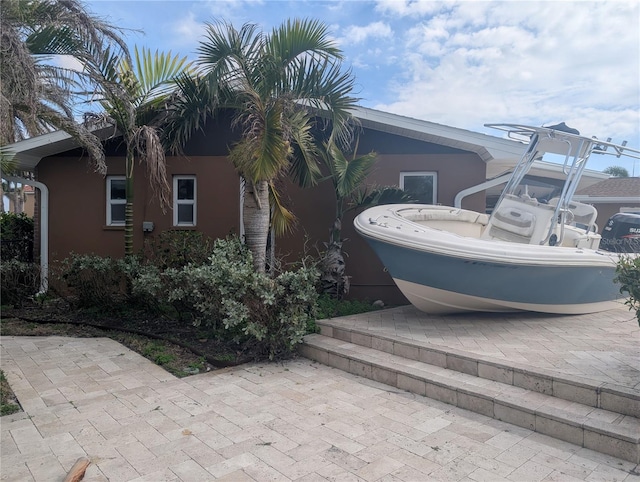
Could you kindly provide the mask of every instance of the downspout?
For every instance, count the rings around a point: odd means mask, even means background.
[[[471,187],[461,191],[455,196],[454,201],[454,208],[461,208],[462,199],[472,194],[483,191],[492,187],[497,186],[506,182],[511,178],[511,174],[507,174],[499,177]]]
[[[6,180],[32,186],[40,190],[41,195],[40,204],[40,267],[41,273],[40,280],[40,290],[37,294],[43,294],[47,292],[48,288],[48,235],[49,191],[46,185],[40,182],[23,178],[11,176],[3,176]]]

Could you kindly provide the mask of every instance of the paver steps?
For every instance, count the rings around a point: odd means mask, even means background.
[[[482,356],[451,349],[445,349],[355,329],[339,328],[331,325],[331,320],[320,321],[321,334],[307,335],[300,352],[303,356],[342,370],[500,420],[591,449],[636,463],[640,462],[640,395],[633,390],[608,384],[600,384],[568,377],[564,378],[541,369],[501,363]]]

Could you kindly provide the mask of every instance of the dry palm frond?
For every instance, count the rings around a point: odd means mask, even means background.
[[[145,164],[149,178],[150,184],[160,203],[161,207],[164,213],[170,205],[170,188],[167,177],[165,151],[157,131],[154,127],[148,126],[142,126],[137,129],[134,139],[135,150],[138,154],[140,163]]]

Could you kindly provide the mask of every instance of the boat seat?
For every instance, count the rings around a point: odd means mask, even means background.
[[[509,206],[498,209],[494,214],[493,221],[493,227],[525,238],[530,238],[534,232],[536,217],[534,214],[514,207],[507,207]]]
[[[410,221],[418,223],[432,221],[456,221],[470,223],[478,223],[484,225],[488,224],[488,215],[460,209],[444,209],[442,210],[423,210],[415,211],[413,210],[409,213],[398,212],[402,217]]]
[[[571,201],[569,204],[569,209],[572,215],[568,220],[570,225],[572,224],[578,227],[582,227],[587,230],[593,230],[597,231],[596,221],[598,212],[594,206],[575,201]],[[552,198],[548,203],[555,208],[558,204],[559,198]]]

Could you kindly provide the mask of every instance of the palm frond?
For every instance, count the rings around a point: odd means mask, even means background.
[[[280,236],[292,230],[295,225],[296,217],[290,210],[286,208],[282,202],[281,197],[276,187],[274,182],[269,182],[269,197],[271,208],[271,227],[276,236]]]
[[[144,125],[138,128],[135,133],[134,142],[134,148],[138,156],[140,164],[144,164],[146,168],[152,190],[159,200],[161,209],[165,212],[170,205],[170,188],[166,168],[165,150],[157,131],[154,127]]]
[[[321,176],[321,171],[319,163],[320,154],[316,140],[312,133],[313,126],[307,113],[303,110],[298,109],[288,118],[288,124],[290,131],[290,136],[293,141],[293,153],[289,169],[289,173],[294,182],[303,187],[310,187],[316,185]]]
[[[173,55],[169,52],[158,52],[152,53],[150,49],[143,48],[139,51],[137,45],[134,50],[133,66],[125,59],[119,66],[121,76],[127,71],[131,72],[136,80],[136,90],[132,92],[138,105],[142,105],[151,101],[161,99],[175,88],[174,80],[190,68],[186,56]]]
[[[377,205],[392,204],[400,204],[413,203],[418,202],[410,194],[396,186],[372,186],[355,192],[352,198],[348,210],[359,208],[364,208]]]
[[[273,29],[266,45],[266,52],[283,66],[288,64],[301,56],[310,56],[318,58],[329,58],[342,59],[341,51],[330,37],[327,26],[315,19],[289,19],[281,25]]]

